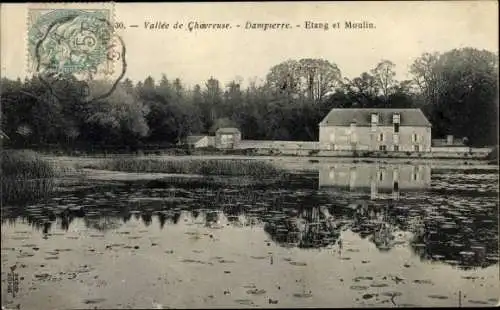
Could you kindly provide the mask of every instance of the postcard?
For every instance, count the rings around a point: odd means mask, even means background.
[[[498,1],[252,2],[116,3],[112,2],[6,3],[0,5],[1,282],[2,309],[114,309],[235,308],[498,307],[500,287],[499,251],[498,78]]]

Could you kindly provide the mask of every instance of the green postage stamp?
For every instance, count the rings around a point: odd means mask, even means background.
[[[28,72],[35,73],[84,74],[102,74],[111,73],[113,69],[112,64],[114,59],[110,55],[110,48],[113,32],[113,8],[112,3],[70,3],[66,4],[49,4],[28,7],[28,34],[27,38],[28,60]]]

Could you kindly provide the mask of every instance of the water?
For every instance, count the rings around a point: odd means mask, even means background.
[[[2,302],[13,307],[19,304],[22,309],[103,308],[270,307],[326,307],[493,306],[498,303],[499,282],[498,243],[498,170],[473,170],[438,169],[425,165],[356,163],[333,163],[318,166],[316,171],[294,174],[283,182],[242,182],[235,178],[138,180],[82,181],[65,185],[53,199],[22,207],[4,206],[2,217]],[[19,290],[15,296],[7,291],[9,267],[14,266],[19,278]]]

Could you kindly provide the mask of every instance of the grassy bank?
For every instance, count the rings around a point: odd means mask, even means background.
[[[88,165],[85,168],[127,172],[158,173],[188,174],[211,175],[241,176],[262,177],[279,177],[283,175],[284,171],[267,162],[254,160],[246,160],[236,159],[232,160],[216,159],[198,159],[180,160],[158,159],[124,158],[115,158]]]
[[[24,151],[4,150],[1,153],[1,194],[2,204],[14,202],[29,201],[35,200],[46,197],[55,189],[55,179],[57,172],[52,165],[42,158],[36,153],[32,151],[22,150]]]

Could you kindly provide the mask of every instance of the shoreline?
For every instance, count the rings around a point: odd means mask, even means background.
[[[286,157],[315,159],[320,160],[326,159],[377,160],[448,160],[481,161],[488,162],[495,164],[497,160],[494,147],[490,148],[470,148],[468,152],[456,151],[405,152],[381,151],[356,151],[340,150],[334,151],[330,150],[308,149],[292,148],[294,149],[280,148],[246,148],[224,149],[201,148],[191,149],[182,148],[134,149],[116,149],[112,150],[98,149],[83,150],[77,149],[54,149],[36,148],[4,148],[4,150],[12,150],[14,151],[29,150],[37,152],[40,156],[59,157],[94,157],[98,158],[117,157],[156,157],[160,156],[179,157],[191,156],[196,157],[219,157],[236,156],[248,158]]]
[[[447,158],[443,159],[417,158],[395,158],[331,157],[301,156],[273,156],[225,155],[139,155],[126,154],[101,156],[94,155],[82,156],[65,156],[44,155],[40,155],[51,163],[68,167],[78,167],[83,168],[87,164],[93,163],[96,161],[122,157],[127,158],[135,158],[141,160],[149,159],[156,160],[209,160],[213,159],[232,160],[264,160],[288,168],[303,170],[317,169],[322,166],[335,163],[358,164],[380,164],[384,165],[399,164],[407,165],[418,164],[430,165],[433,168],[440,168],[460,170],[475,169],[490,169],[499,170],[498,164],[493,164],[486,160],[467,159],[469,160]]]

